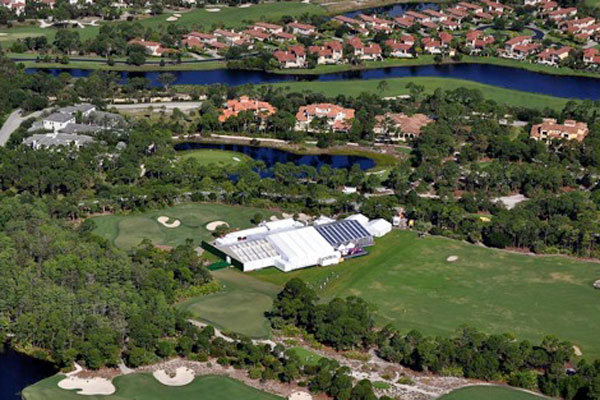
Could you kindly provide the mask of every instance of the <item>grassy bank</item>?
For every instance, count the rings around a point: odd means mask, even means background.
[[[225,269],[212,272],[212,275],[220,282],[223,288],[221,292],[193,298],[181,303],[178,307],[182,310],[189,312],[192,318],[209,323],[221,329],[241,333],[253,338],[268,338],[271,332],[269,323],[263,315],[272,308],[272,301],[280,290],[279,286],[253,279],[248,279],[247,275],[235,269]]]
[[[317,293],[324,299],[357,294],[376,307],[378,326],[390,323],[403,330],[417,329],[431,335],[450,335],[461,325],[466,324],[490,333],[510,332],[520,339],[539,341],[543,336],[551,334],[580,346],[586,359],[600,357],[600,340],[597,334],[599,325],[593,322],[600,311],[600,291],[593,289],[592,284],[600,275],[600,263],[582,262],[564,257],[539,257],[516,254],[481,247],[439,237],[427,237],[420,240],[415,232],[394,231],[376,242],[367,256],[346,261],[338,265],[325,268],[310,268],[285,274],[273,268],[252,273],[252,277],[281,286],[293,277],[300,277],[315,287],[326,286]],[[445,260],[451,255],[457,255],[459,260],[451,263]]]
[[[23,400],[79,400],[83,398],[93,400],[133,400],[137,399],[152,400],[164,400],[168,399],[189,400],[195,399],[210,400],[238,399],[251,400],[282,400],[281,397],[257,390],[238,381],[223,376],[206,376],[196,377],[192,383],[179,387],[162,386],[151,374],[143,373],[134,374],[116,377],[113,382],[116,388],[116,394],[107,396],[102,395],[92,396],[84,396],[77,394],[75,390],[70,391],[62,389],[57,386],[58,382],[62,380],[65,376],[58,375],[45,379],[24,389],[22,393]]]
[[[348,64],[332,65],[319,65],[312,69],[289,69],[276,71],[276,73],[281,74],[315,75],[351,71],[357,71],[381,68],[418,66],[436,64],[432,55],[422,55],[414,59],[400,59],[392,58],[379,61],[367,61],[359,66],[353,66]],[[555,68],[550,66],[497,57],[487,57],[463,56],[460,62],[456,62],[450,59],[444,60],[440,65],[448,65],[464,63],[473,64],[483,64],[522,69],[534,72],[563,76],[576,76],[597,78],[600,79],[600,73],[584,70],[577,70],[569,68]]]
[[[546,397],[536,395],[512,388],[499,386],[470,386],[453,391],[446,395],[442,396],[439,400],[479,400],[483,399],[490,400],[537,400],[546,399]]]
[[[385,91],[378,91],[378,85],[383,80],[379,79],[339,81],[308,81],[286,82],[272,84],[293,91],[300,91],[307,90],[321,93],[334,97],[341,94],[349,96],[356,96],[363,92],[379,93],[383,96],[395,96],[409,94],[409,90],[405,86],[410,82],[424,86],[425,92],[431,93],[437,89],[451,90],[463,87],[469,89],[479,89],[485,97],[502,104],[542,109],[547,107],[552,109],[561,110],[570,99],[557,97],[502,88],[470,81],[458,79],[430,77],[407,77],[403,78],[397,78],[383,79],[388,83]]]
[[[189,63],[173,64],[168,63],[163,66],[156,64],[146,64],[139,66],[118,63],[110,67],[106,62],[80,61],[70,61],[68,64],[56,63],[35,62],[35,60],[29,61],[17,61],[23,64],[27,68],[50,69],[79,69],[94,70],[139,72],[183,71],[210,70],[226,68],[226,62],[222,61],[213,61]]]
[[[251,158],[242,153],[238,152],[221,150],[201,149],[199,150],[190,150],[178,152],[178,157],[182,159],[194,159],[202,165],[208,165],[213,164],[227,166],[235,165],[237,163],[251,160]]]

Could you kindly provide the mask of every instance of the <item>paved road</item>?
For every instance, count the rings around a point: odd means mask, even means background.
[[[119,110],[144,110],[149,107],[153,107],[155,109],[162,109],[163,107],[168,110],[171,110],[178,107],[182,111],[187,111],[199,108],[203,103],[199,101],[193,101],[191,102],[167,102],[147,103],[125,104],[118,104],[110,105],[109,108],[114,107]]]
[[[0,146],[4,146],[9,139],[10,136],[21,124],[26,119],[39,116],[43,111],[39,111],[23,116],[21,114],[22,109],[18,109],[11,113],[0,130]]]

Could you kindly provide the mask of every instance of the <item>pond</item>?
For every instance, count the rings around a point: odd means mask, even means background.
[[[460,63],[445,65],[427,65],[407,67],[396,67],[313,75],[276,74],[267,72],[223,69],[200,71],[179,71],[173,72],[176,79],[174,84],[201,85],[220,83],[233,86],[247,84],[273,83],[291,81],[325,81],[379,79],[387,79],[399,77],[433,77],[463,79],[516,90],[569,98],[600,100],[600,79],[592,77],[564,76],[558,76],[514,68],[495,65]],[[153,86],[160,86],[158,79],[161,72],[153,71],[151,72],[120,72],[121,82],[125,83],[130,77],[146,77]],[[83,69],[49,69],[44,71],[57,75],[62,72],[67,72],[76,77],[88,76],[92,71]],[[38,69],[26,69],[31,74]]]
[[[26,387],[38,381],[53,375],[57,372],[57,369],[50,363],[33,358],[17,352],[9,348],[4,348],[0,347],[0,400],[16,400],[21,399],[20,392]]]
[[[211,149],[232,151],[242,153],[257,161],[262,161],[268,169],[272,168],[276,163],[292,163],[299,166],[304,165],[320,168],[325,165],[338,169],[339,168],[350,169],[354,164],[358,164],[362,171],[375,167],[376,163],[373,159],[361,156],[336,154],[298,154],[283,150],[269,147],[263,147],[246,145],[188,142],[175,144],[175,150],[180,151],[200,149]],[[267,171],[260,171],[260,175],[264,177],[272,175]]]

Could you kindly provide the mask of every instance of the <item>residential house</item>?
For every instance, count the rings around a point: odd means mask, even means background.
[[[421,24],[427,22],[433,22],[432,18],[430,15],[426,15],[426,14],[411,10],[404,13],[403,17],[408,17],[412,18],[417,22]]]
[[[468,47],[471,54],[480,53],[483,49],[492,45],[495,41],[494,36],[484,34],[484,32],[478,30],[469,31],[466,35],[466,40],[465,45]]]
[[[548,19],[552,20],[557,22],[577,15],[577,8],[573,7],[569,7],[567,8],[559,8],[555,10],[550,11],[546,13]]]
[[[216,37],[224,40],[226,44],[233,45],[238,44],[248,37],[243,34],[238,32],[221,29],[216,29],[213,33]]]
[[[347,26],[354,29],[360,28],[364,29],[366,28],[366,24],[362,21],[342,15],[338,15],[333,18],[333,22],[334,21]]]
[[[412,44],[390,39],[385,42],[385,45],[391,49],[389,56],[399,58],[410,58],[414,57],[414,55],[411,50],[412,50]]]
[[[375,16],[360,14],[359,17],[365,23],[366,27],[375,31],[391,32],[392,30],[393,21],[385,19],[379,18]]]
[[[596,64],[596,65],[600,64],[600,52],[598,49],[594,48],[588,48],[583,51],[583,62],[586,64]]]
[[[481,0],[481,2],[485,4],[484,9],[485,12],[494,14],[495,15],[502,15],[506,12],[508,12],[512,11],[512,8],[503,4],[502,3],[491,0]]]
[[[568,57],[572,49],[572,47],[564,46],[558,49],[550,48],[545,49],[539,53],[536,57],[538,63],[557,67],[560,63],[562,61]]]
[[[144,47],[149,55],[156,56],[161,56],[163,52],[161,51],[162,47],[160,43],[153,41],[149,41],[138,39],[133,39],[128,42],[128,45],[140,45]]]
[[[457,23],[461,24],[463,19],[468,18],[469,14],[466,10],[454,7],[455,8],[450,8],[446,10]]]
[[[375,116],[375,125],[373,131],[377,136],[377,140],[386,142],[405,141],[413,139],[419,136],[423,128],[434,121],[424,114],[419,113],[409,116],[403,113],[385,113],[387,114]]]
[[[257,116],[264,119],[276,112],[276,108],[267,102],[249,98],[248,96],[240,96],[239,99],[228,100],[224,105],[218,118],[221,123],[227,121],[230,117],[235,116],[242,112],[247,111],[253,112]]]
[[[44,130],[52,131],[56,133],[63,129],[68,125],[76,123],[76,119],[75,115],[59,112],[55,112],[42,119],[42,126]]]
[[[306,51],[304,46],[300,45],[293,46],[289,46],[288,50],[277,50],[272,54],[275,58],[280,64],[282,68],[301,68],[305,67],[306,63]]]
[[[318,29],[314,26],[309,24],[305,24],[297,22],[291,22],[293,23],[288,23],[287,26],[288,30],[293,34],[305,36],[312,36],[316,34]]]
[[[416,22],[415,18],[406,16],[402,17],[398,17],[394,18],[394,22],[396,26],[405,29],[412,27]]]
[[[565,120],[562,124],[558,124],[556,119],[552,118],[545,118],[541,124],[533,125],[530,132],[530,137],[536,140],[540,140],[546,142],[556,139],[583,141],[589,131],[587,123],[573,120]]]
[[[325,43],[321,46],[309,46],[309,53],[317,54],[317,64],[335,64],[341,61],[343,57],[343,46],[341,42],[332,40]]]
[[[257,41],[264,42],[264,41],[269,39],[270,35],[270,33],[264,30],[256,29],[248,29],[242,32],[250,38]]]
[[[283,32],[284,30],[283,26],[280,25],[263,22],[259,22],[254,24],[251,28],[253,29],[262,30],[267,32],[271,34],[275,34],[279,32]]]
[[[428,15],[431,19],[431,21],[439,23],[443,21],[447,21],[449,17],[445,14],[441,12],[431,9],[427,9],[429,10],[424,10],[423,13],[424,14]]]
[[[426,37],[422,39],[423,50],[427,53],[432,54],[441,54],[442,52],[442,44],[440,40],[435,39],[431,37]]]
[[[456,6],[456,8],[472,13],[483,12],[484,10],[483,6],[477,4],[466,2],[462,1],[464,2],[459,2]]]
[[[300,107],[296,115],[297,122],[295,128],[296,130],[305,131],[314,131],[319,130],[310,124],[317,118],[322,118],[328,129],[338,132],[347,132],[351,127],[355,114],[355,110],[350,108],[346,108],[336,105],[328,103],[321,103],[317,104],[313,104]]]
[[[296,40],[296,36],[290,33],[286,32],[280,32],[273,35],[275,40],[281,42],[290,41],[294,41]]]
[[[44,148],[61,147],[67,147],[73,145],[76,149],[93,142],[93,138],[89,136],[65,133],[50,133],[48,134],[35,134],[22,140],[24,144],[36,150]]]
[[[363,44],[360,38],[356,37],[353,37],[347,40],[347,42],[353,49],[354,55],[358,58],[362,60],[376,60],[382,58],[382,49],[378,44],[372,43],[368,45]]]

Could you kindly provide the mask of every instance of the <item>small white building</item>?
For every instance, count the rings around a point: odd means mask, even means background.
[[[365,227],[369,233],[376,237],[383,237],[392,230],[392,224],[384,219],[376,219],[367,223]]]
[[[53,113],[49,115],[42,120],[42,124],[44,129],[54,132],[57,132],[65,128],[68,124],[72,124],[76,122],[75,116],[68,114],[58,112],[60,113]]]

